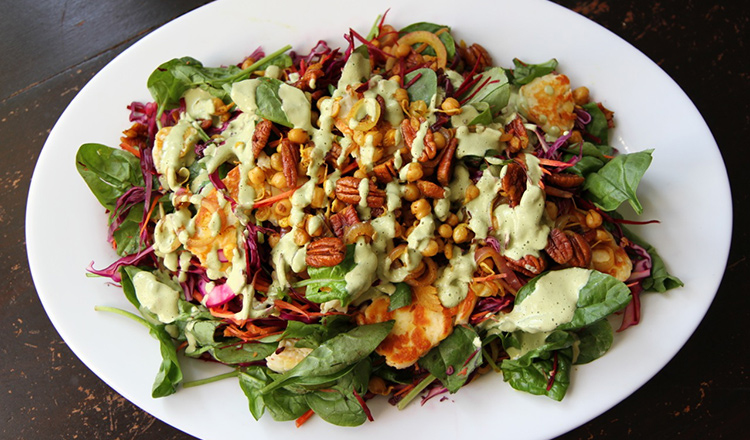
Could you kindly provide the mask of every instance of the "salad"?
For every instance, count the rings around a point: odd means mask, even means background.
[[[155,69],[146,83],[154,101],[129,104],[131,126],[123,132],[119,149],[97,144],[82,144],[76,156],[77,169],[107,213],[110,243],[121,258],[105,269],[88,268],[93,275],[110,277],[139,312],[98,307],[139,321],[158,340],[163,358],[152,389],[153,397],[165,397],[185,387],[234,378],[248,399],[251,415],[302,423],[314,414],[336,425],[355,426],[374,419],[366,402],[379,394],[401,409],[421,395],[422,401],[454,392],[483,375],[496,372],[515,389],[561,401],[570,383],[572,366],[592,361],[608,352],[615,333],[638,323],[642,291],[665,291],[683,284],[668,272],[654,248],[627,230],[628,221],[615,211],[626,201],[638,215],[643,212],[635,191],[651,160],[652,150],[619,155],[608,143],[614,113],[592,98],[586,86],[573,87],[554,59],[536,65],[515,58],[511,67],[496,66],[485,47],[455,40],[449,27],[421,21],[398,30],[379,18],[366,36],[349,29],[346,49],[334,49],[322,40],[302,54],[285,47],[267,55],[260,47],[236,65],[209,68],[191,57],[170,60]],[[233,367],[229,373],[184,384],[178,354]]]

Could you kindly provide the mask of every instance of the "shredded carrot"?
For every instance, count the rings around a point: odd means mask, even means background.
[[[542,165],[550,166],[563,167],[570,167],[573,165],[571,164],[566,162],[558,161],[550,159],[543,158],[539,158],[539,163]]]
[[[354,161],[340,172],[342,173],[340,174],[344,175],[353,170],[359,167],[358,163],[355,161]]]
[[[124,142],[120,144],[121,148],[129,152],[135,156],[140,159],[141,155],[139,150],[131,145],[128,144]]]
[[[480,277],[474,277],[473,280],[475,282],[483,282],[492,280],[500,278],[504,278],[508,275],[504,273],[499,273],[501,274],[493,274],[488,276]]]
[[[314,410],[310,409],[301,416],[300,417],[296,419],[295,424],[298,428],[302,425],[314,415]]]
[[[146,227],[150,219],[157,204],[159,199],[155,198],[148,212],[147,216],[140,229],[140,233],[142,234]]]
[[[257,208],[271,205],[275,203],[280,200],[290,197],[298,188],[298,187],[289,190],[281,193],[258,201],[254,203],[253,208]]]

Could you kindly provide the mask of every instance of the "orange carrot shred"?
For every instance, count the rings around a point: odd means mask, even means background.
[[[295,424],[298,428],[306,422],[313,414],[314,416],[314,412],[311,408],[301,416],[300,417],[296,419]]]
[[[140,233],[143,233],[150,219],[157,204],[159,199],[155,198],[153,201],[151,206],[148,212],[147,216],[140,229]]]
[[[253,208],[257,208],[271,205],[276,202],[283,199],[290,197],[298,188],[294,188],[292,189],[273,196],[260,200],[254,203]]]

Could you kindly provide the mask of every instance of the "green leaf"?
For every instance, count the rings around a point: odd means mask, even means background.
[[[255,90],[255,98],[257,107],[256,114],[261,117],[287,127],[292,128],[292,124],[288,119],[282,107],[282,100],[279,94],[279,89],[285,86],[290,87],[281,81],[273,78],[262,77],[257,79],[260,83]]]
[[[538,64],[527,64],[516,58],[513,60],[514,66],[513,74],[511,81],[517,85],[524,85],[529,83],[536,78],[546,75],[554,71],[559,63],[554,58],[544,63]]]
[[[267,385],[271,380],[267,374],[265,368],[260,366],[250,366],[240,373],[239,378],[239,384],[249,403],[249,409],[255,420],[259,420],[265,412],[265,408],[264,397],[260,390]]]
[[[351,299],[350,295],[346,288],[346,284],[345,275],[355,267],[354,256],[354,246],[348,244],[345,257],[343,261],[337,265],[332,267],[308,268],[309,279],[295,283],[293,287],[299,287],[306,286],[306,298],[312,302],[321,303],[333,300],[339,300],[343,306],[347,306]]]
[[[295,367],[283,374],[265,388],[262,392],[267,393],[284,385],[296,378],[308,378],[316,376],[327,376],[335,374],[370,355],[380,343],[390,332],[393,326],[393,320],[381,323],[359,326],[345,333],[341,333],[326,341],[312,351],[299,363]]]
[[[176,390],[178,384],[182,381],[183,377],[177,354],[177,350],[171,337],[165,329],[165,325],[155,325],[151,324],[150,334],[160,342],[160,351],[162,358],[162,362],[154,382],[152,389],[152,397],[156,398],[173,394]]]
[[[479,336],[471,327],[457,326],[450,335],[419,360],[420,367],[427,369],[430,373],[439,379],[449,392],[454,393],[465,384],[471,373],[482,363],[481,344]]]
[[[113,211],[120,196],[133,186],[144,186],[139,159],[127,151],[115,149],[99,144],[88,143],[81,146],[76,155],[76,168],[100,203],[109,211]]]
[[[421,68],[407,74],[404,79],[405,84],[412,83],[407,89],[408,96],[410,101],[423,101],[429,105],[433,97],[437,92],[437,75],[432,69],[426,68]],[[411,82],[415,77],[419,77],[413,83]]]
[[[653,150],[647,150],[635,153],[622,154],[615,157],[596,172],[588,174],[584,183],[584,189],[588,194],[590,200],[600,208],[606,211],[613,211],[619,207],[622,202],[628,201],[637,214],[641,214],[643,210],[642,206],[637,198],[636,191],[640,180],[651,163]]]
[[[450,32],[450,27],[442,25],[426,22],[418,22],[405,27],[399,31],[399,37],[414,31],[427,31],[432,33],[436,33],[442,29],[446,29],[448,30],[438,35],[438,37],[445,46],[448,60],[450,60],[454,58],[456,51],[455,41]],[[435,52],[432,48],[428,47],[421,54],[426,55],[435,56]]]
[[[596,102],[590,102],[583,105],[583,109],[587,111],[591,115],[592,119],[585,127],[587,132],[600,140],[602,144],[609,144],[609,125],[605,115]]]
[[[665,263],[656,250],[651,244],[647,242],[627,228],[622,227],[626,237],[636,244],[644,248],[651,257],[652,263],[651,275],[642,281],[643,288],[648,291],[654,291],[662,293],[675,288],[684,286],[684,283],[677,277],[672,275],[667,271]]]
[[[545,352],[543,356],[516,360],[507,359],[502,362],[501,367],[504,379],[515,389],[537,395],[545,395],[557,401],[562,400],[570,383],[570,372],[572,353],[571,347],[561,350],[556,350],[552,352]],[[554,368],[554,353],[557,353],[557,369],[551,388],[547,390],[550,380],[550,375]]]
[[[604,355],[610,348],[614,339],[612,328],[608,320],[600,320],[576,332],[578,339],[578,356],[576,357],[575,364],[584,364],[592,361]]]
[[[136,273],[140,272],[142,270],[134,266],[123,266],[119,269],[121,277],[121,283],[124,293],[126,297],[133,306],[140,310],[141,306],[139,301],[137,298],[134,286],[132,280]]]
[[[139,204],[132,207],[129,211],[123,222],[113,232],[113,236],[116,246],[116,253],[121,256],[131,255],[141,251],[140,242],[140,223],[143,217],[143,205]]]
[[[503,108],[507,106],[510,96],[510,85],[505,70],[499,67],[494,67],[482,72],[477,83],[471,90],[466,93],[466,97],[470,97],[465,104],[473,104],[483,102],[489,104],[489,110],[492,115],[498,114]]]
[[[245,369],[239,376],[240,386],[248,400],[250,412],[257,421],[267,409],[275,421],[287,421],[296,419],[309,410],[304,394],[300,394],[281,388],[269,393],[263,393],[262,389],[273,381],[266,367],[258,366],[252,366]]]
[[[390,312],[398,309],[403,307],[411,305],[412,301],[412,294],[411,287],[407,284],[402,282],[395,284],[396,288],[394,293],[390,296],[390,300],[388,310]]]
[[[239,344],[235,344],[216,347],[209,350],[211,354],[217,361],[231,365],[244,364],[263,360],[274,352],[279,344],[273,343],[243,343]]]
[[[609,275],[596,271],[591,271],[589,279],[579,292],[576,311],[571,321],[558,327],[561,330],[572,330],[582,328],[606,317],[624,308],[631,300],[630,290],[624,283]]]
[[[334,386],[324,389],[305,394],[305,401],[313,411],[325,421],[340,426],[358,426],[366,421],[367,417],[362,406],[354,394],[355,390],[362,397],[366,392],[371,370],[371,364],[369,359],[364,359],[355,365],[353,369],[344,376],[340,378]]]

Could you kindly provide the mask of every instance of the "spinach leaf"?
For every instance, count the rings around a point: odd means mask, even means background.
[[[602,144],[609,144],[609,126],[605,115],[596,102],[590,102],[583,105],[583,109],[587,111],[591,115],[592,119],[586,126],[586,131],[593,136],[599,139]]]
[[[618,155],[597,171],[587,175],[584,184],[584,189],[588,194],[591,201],[600,208],[606,211],[613,211],[619,207],[622,202],[628,201],[637,214],[641,214],[643,210],[642,206],[637,198],[636,192],[639,182],[652,161],[652,149],[639,152]]]
[[[672,275],[667,271],[665,263],[656,250],[651,244],[647,242],[627,228],[622,227],[626,237],[636,244],[644,248],[651,257],[652,263],[651,275],[642,281],[643,288],[648,291],[654,291],[662,293],[675,288],[684,286],[684,283],[677,277]],[[617,213],[613,213],[615,217],[620,217]]]
[[[465,104],[473,104],[481,102],[489,104],[489,110],[492,115],[498,114],[508,103],[510,96],[510,87],[505,70],[499,67],[493,67],[483,72],[482,72],[477,83],[465,96],[469,97]]]
[[[393,326],[393,320],[381,323],[359,326],[345,333],[341,333],[326,341],[312,351],[299,363],[293,368],[280,376],[262,390],[264,394],[287,384],[297,378],[333,375],[370,355],[380,343],[390,332]]]
[[[395,285],[396,289],[394,293],[390,296],[390,300],[388,310],[390,312],[399,309],[399,308],[411,305],[412,301],[412,294],[411,287],[407,284],[402,282]]]
[[[162,360],[159,371],[155,379],[152,389],[152,397],[156,398],[173,394],[176,390],[177,385],[182,381],[183,377],[177,354],[177,350],[171,337],[165,328],[165,325],[157,325],[151,324],[150,334],[159,341]]]
[[[547,351],[538,356],[524,356],[516,360],[505,359],[500,366],[504,379],[515,389],[537,395],[545,395],[559,402],[564,396],[570,383],[570,373],[572,354],[571,347],[559,350]],[[549,390],[547,389],[550,382],[551,372],[555,370],[555,357],[557,358],[555,375]]]
[[[425,368],[442,382],[449,392],[454,393],[465,384],[471,373],[482,363],[481,344],[479,336],[471,327],[457,326],[451,334],[419,360],[420,367]]]
[[[261,390],[274,380],[269,375],[266,367],[256,366],[251,366],[239,375],[240,386],[244,393],[248,399],[250,412],[256,420],[260,419],[266,408],[274,420],[279,421],[287,421],[296,419],[305,413],[309,408],[305,400],[304,394],[298,394],[286,389],[281,388],[269,393],[263,393]]]
[[[554,71],[559,63],[554,58],[544,63],[538,64],[526,64],[517,58],[513,58],[514,68],[512,73],[511,82],[516,85],[524,85],[529,83],[536,78],[546,75]]]
[[[595,172],[602,168],[605,164],[605,161],[592,156],[582,156],[580,160],[571,167],[567,168],[567,171],[571,172],[580,176],[585,177],[591,173]],[[572,156],[566,156],[562,157],[564,161],[568,161]]]
[[[609,275],[596,271],[591,271],[589,280],[580,290],[575,313],[571,321],[559,326],[559,330],[572,330],[582,328],[606,317],[624,308],[629,302],[631,298],[630,290],[624,283]]]
[[[261,117],[284,126],[291,128],[293,127],[282,107],[282,100],[279,94],[280,87],[292,87],[279,80],[267,77],[261,77],[256,79],[259,83],[255,91],[255,98],[257,107],[256,114]]]
[[[343,261],[337,265],[332,267],[308,268],[309,279],[295,283],[293,287],[299,287],[306,286],[306,298],[312,302],[321,303],[333,300],[339,300],[343,306],[347,306],[351,299],[350,295],[346,288],[346,284],[345,275],[354,268],[355,264],[354,259],[354,245],[348,245],[345,257]]]
[[[100,144],[88,143],[81,146],[76,155],[76,168],[99,202],[109,211],[113,211],[119,198],[131,187],[144,185],[139,159],[127,151],[111,148]]]
[[[584,364],[592,361],[604,355],[611,347],[614,338],[612,328],[607,319],[597,321],[592,324],[577,331],[576,335],[579,341],[578,346],[578,355],[574,364]]]
[[[273,343],[245,343],[239,344],[235,343],[230,345],[224,345],[211,348],[209,351],[214,358],[220,362],[231,365],[244,364],[263,360],[274,352],[279,344]]]
[[[116,253],[121,256],[125,256],[134,254],[141,250],[140,243],[140,223],[143,217],[143,205],[139,204],[133,206],[129,211],[123,222],[113,232],[113,236],[116,246]]]
[[[577,156],[580,153],[583,157],[590,156],[599,159],[603,162],[606,162],[610,159],[605,156],[614,156],[614,150],[612,147],[605,145],[597,145],[590,142],[584,142],[580,147],[577,145],[567,147],[564,151]]]
[[[450,27],[427,22],[418,22],[405,27],[399,31],[399,37],[414,31],[427,31],[432,33],[436,33],[442,29],[448,29],[437,36],[445,46],[448,60],[450,60],[454,58],[456,51],[455,41],[450,32]],[[432,48],[428,47],[421,54],[435,56],[435,52]]]
[[[354,326],[350,317],[343,315],[330,315],[323,318],[319,324],[307,324],[297,321],[288,321],[287,327],[280,339],[298,339],[294,346],[301,348],[315,348],[325,341],[341,333],[351,330]]]
[[[140,310],[141,306],[139,301],[137,298],[132,280],[137,272],[142,270],[134,266],[124,266],[120,268],[121,279],[121,283],[124,293],[126,297],[133,306]]]
[[[335,385],[329,388],[305,394],[305,401],[313,411],[325,421],[340,426],[358,426],[365,422],[367,416],[362,406],[354,394],[355,390],[362,397],[366,392],[371,370],[371,362],[366,358],[355,365],[353,369],[339,380]]]
[[[429,105],[433,97],[437,92],[437,75],[432,69],[426,68],[421,68],[413,71],[407,74],[404,79],[405,84],[410,84],[407,90],[410,101],[415,101],[422,100]]]

